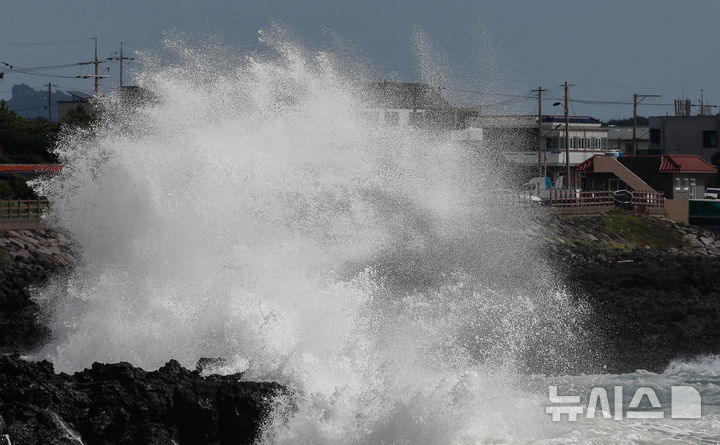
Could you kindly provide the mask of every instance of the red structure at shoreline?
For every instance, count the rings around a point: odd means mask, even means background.
[[[9,176],[17,174],[28,177],[35,176],[42,173],[59,173],[64,166],[56,164],[0,164],[0,177],[5,176]]]

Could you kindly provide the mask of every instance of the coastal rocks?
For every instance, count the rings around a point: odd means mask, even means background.
[[[275,383],[240,382],[240,375],[202,377],[197,371],[189,371],[172,360],[156,371],[148,372],[127,363],[107,364],[94,363],[91,368],[73,375],[55,374],[49,362],[27,362],[13,355],[0,357],[0,438],[6,433],[14,444],[154,444],[158,445],[183,444],[250,444],[256,439],[265,416],[277,396],[287,396],[287,389]]]
[[[577,296],[592,306],[595,319],[590,321],[593,325],[601,326],[612,347],[606,357],[609,372],[630,372],[636,369],[646,369],[659,372],[673,359],[720,352],[717,340],[720,336],[720,287],[717,283],[720,272],[720,261],[700,255],[678,255],[659,250],[604,253],[600,256],[590,249],[575,257],[583,259],[565,267],[565,281]]]
[[[566,217],[550,226],[554,234],[551,238],[563,240],[549,245],[549,256],[570,292],[593,308],[587,328],[598,331],[598,337],[606,340],[598,343],[606,364],[605,371],[622,373],[642,369],[661,372],[672,359],[720,353],[720,250],[715,246],[719,239],[712,232],[663,219],[629,215],[637,220],[634,224],[657,232],[652,236],[644,234],[638,239],[628,235],[633,227],[610,231],[606,216],[584,217]],[[588,242],[582,232],[591,230],[599,242]],[[574,231],[566,231],[565,226],[572,226]]]
[[[675,249],[681,253],[691,255],[703,255],[720,258],[720,235],[698,227],[678,223],[668,218],[617,212],[612,212],[608,215],[578,216],[551,216],[542,222],[547,228],[550,235],[545,237],[549,244],[574,244],[587,242],[600,244],[606,247],[641,248],[658,248],[666,250]]]
[[[699,240],[694,236],[690,235],[686,235],[685,238],[687,241],[689,246],[695,248],[700,247],[700,248],[704,247],[705,244]]]
[[[188,371],[172,360],[157,371],[148,372],[127,363],[109,364],[94,364],[90,369],[71,375],[54,373],[52,364],[45,362],[27,362],[14,355],[2,355],[14,351],[28,351],[42,344],[48,333],[38,320],[38,307],[30,297],[29,288],[39,284],[74,264],[70,239],[53,230],[0,230],[0,443],[68,445],[87,444],[236,444],[253,443],[265,416],[276,395],[286,394],[286,389],[274,383],[240,382],[240,375],[222,377],[199,372],[209,365],[219,363],[217,359],[205,359],[196,371]]]
[[[701,255],[708,255],[713,257],[720,258],[720,235],[707,230],[701,229],[696,227],[677,223],[667,218],[662,218],[661,221],[684,235],[684,238],[687,242],[689,247],[688,252]]]
[[[46,333],[45,328],[37,322],[37,306],[30,298],[28,287],[43,283],[50,275],[74,264],[75,260],[71,252],[71,241],[62,234],[55,231],[44,229],[34,230],[8,230],[0,231],[0,351],[25,350],[38,345]]]

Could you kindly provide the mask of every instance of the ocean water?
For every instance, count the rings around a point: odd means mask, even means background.
[[[570,375],[582,363],[589,369],[602,364],[602,338],[590,333],[594,314],[566,291],[544,254],[539,234],[542,219],[528,208],[494,199],[492,190],[511,187],[514,179],[501,174],[493,160],[493,140],[479,153],[452,144],[444,134],[423,128],[381,127],[365,118],[368,105],[361,100],[362,73],[334,53],[304,49],[282,28],[272,27],[260,33],[261,50],[240,54],[215,40],[193,45],[169,36],[163,57],[147,55],[137,75],[140,85],[153,92],[153,99],[131,110],[112,96],[103,99],[105,118],[91,130],[70,132],[55,149],[65,167],[62,174],[35,185],[52,203],[48,221],[77,240],[78,267],[34,292],[54,337],[36,356],[52,360],[59,371],[79,370],[96,361],[125,361],[153,370],[172,358],[191,368],[201,356],[227,359],[215,372],[244,372],[244,379],[279,381],[294,390],[291,400],[279,399],[264,428],[261,443],[294,444],[673,443],[716,441],[719,361],[711,356],[694,363],[675,363],[663,374]],[[554,421],[546,411],[551,384],[562,394],[576,394],[587,399],[589,388],[623,386],[627,406],[637,386],[653,387],[667,412],[670,386],[691,385],[704,397],[701,419],[612,420],[603,418]]]

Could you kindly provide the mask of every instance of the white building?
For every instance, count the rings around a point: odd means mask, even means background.
[[[363,100],[367,107],[364,113],[365,118],[381,125],[407,127],[407,126],[428,127],[443,130],[449,130],[466,127],[469,119],[478,115],[477,108],[460,108],[451,106],[443,97],[440,89],[424,83],[391,82],[385,81],[366,84],[362,86]]]
[[[455,141],[461,141],[478,149],[498,151],[509,162],[528,169],[537,168],[539,158],[544,172],[552,178],[565,173],[566,161],[565,140],[565,116],[543,115],[541,124],[543,148],[538,157],[538,117],[534,115],[509,115],[505,116],[479,116],[469,120],[469,128],[454,131],[451,138]],[[570,143],[569,156],[571,169],[596,154],[605,154],[608,150],[608,128],[602,126],[599,120],[586,116],[570,116],[568,130]]]

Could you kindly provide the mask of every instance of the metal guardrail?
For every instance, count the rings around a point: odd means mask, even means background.
[[[582,207],[605,206],[613,206],[630,207],[634,206],[655,207],[664,208],[664,195],[660,192],[631,191],[627,190],[611,191],[591,191],[569,190],[550,190],[550,197],[548,205],[554,207]]]
[[[4,219],[11,218],[39,218],[42,214],[44,210],[48,208],[48,201],[44,200],[0,200],[0,218]]]
[[[569,207],[592,206],[610,206],[614,205],[613,192],[609,191],[591,191],[569,190],[550,190],[550,194],[549,205],[555,207]]]
[[[632,205],[638,205],[648,207],[664,207],[664,202],[665,200],[663,192],[632,191],[628,193],[630,193]]]

